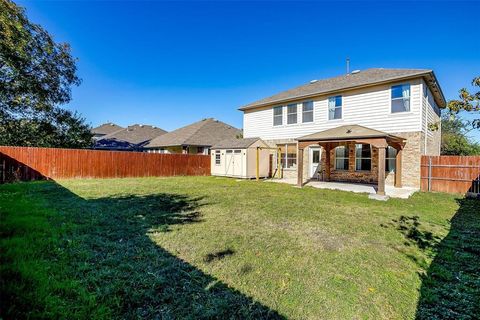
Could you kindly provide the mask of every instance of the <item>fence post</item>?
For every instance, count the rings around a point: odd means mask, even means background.
[[[427,159],[429,159],[428,168],[428,192],[431,192],[432,176],[432,161],[431,156]]]

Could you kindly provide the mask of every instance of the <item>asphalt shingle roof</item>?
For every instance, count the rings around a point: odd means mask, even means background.
[[[212,149],[222,149],[229,148],[242,149],[247,148],[259,140],[261,139],[257,138],[245,138],[241,139],[229,138],[230,139],[225,139],[212,146]]]
[[[428,79],[427,83],[430,87],[435,97],[437,104],[442,108],[445,104],[445,99],[441,90],[437,83],[432,70],[426,69],[393,69],[374,68],[361,71],[357,73],[343,75],[316,81],[315,80],[303,85],[279,93],[274,95],[240,107],[240,111],[261,106],[292,100],[305,98],[316,95],[331,93],[362,86],[371,85],[418,76],[419,77],[423,76]]]
[[[403,138],[389,134],[385,132],[373,129],[358,125],[345,125],[343,126],[337,127],[297,138],[298,141],[310,141],[317,140],[315,141],[328,140],[343,140],[365,138],[371,138],[390,137],[394,138],[403,139]]]
[[[103,134],[105,135],[110,134],[119,130],[124,129],[124,128],[116,124],[112,123],[106,123],[92,129],[91,132],[94,134]]]
[[[150,148],[187,145],[198,146],[211,146],[227,138],[234,138],[241,135],[242,131],[227,124],[212,118],[208,118],[194,123],[170,132],[161,136],[157,137],[148,143],[145,147]]]
[[[95,147],[98,148],[119,148],[128,149],[132,148],[139,147],[148,142],[154,138],[164,134],[168,131],[149,125],[143,125],[135,124],[109,134],[102,137],[96,142]]]

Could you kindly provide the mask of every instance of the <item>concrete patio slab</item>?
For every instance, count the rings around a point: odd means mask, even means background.
[[[334,182],[330,182],[311,180],[304,185],[309,186],[316,188],[346,191],[357,193],[363,193],[372,194],[376,195],[376,185],[354,183]],[[386,185],[385,188],[386,197],[407,199],[414,193],[419,190],[416,188],[407,187],[397,188],[393,186]],[[296,178],[286,178],[284,179],[271,179],[266,181],[272,182],[296,185]]]

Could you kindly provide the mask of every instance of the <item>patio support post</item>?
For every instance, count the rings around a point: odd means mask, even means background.
[[[328,142],[325,146],[325,150],[326,154],[325,163],[326,168],[325,169],[326,175],[325,179],[326,181],[330,181],[331,165],[330,153],[331,147],[329,143]]]
[[[395,168],[395,184],[394,182],[395,187],[400,188],[402,187],[402,157],[403,149],[401,146],[398,150],[397,148],[397,153],[395,163],[396,161]]]
[[[297,186],[302,188],[303,184],[303,148],[301,148],[297,143]]]
[[[384,146],[379,146],[378,149],[378,175],[377,194],[380,195],[385,195],[385,167],[386,147]]]

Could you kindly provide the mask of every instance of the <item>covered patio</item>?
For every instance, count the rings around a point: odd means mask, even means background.
[[[360,175],[364,175],[370,178],[375,178],[376,182],[375,194],[380,198],[387,196],[385,187],[386,171],[386,151],[389,146],[396,150],[395,160],[394,181],[394,188],[402,188],[402,153],[405,143],[405,139],[391,134],[357,125],[345,125],[298,138],[297,147],[298,162],[297,177],[297,185],[302,188],[307,180],[304,175],[304,150],[309,147],[314,146],[321,146],[324,151],[324,179],[323,183],[327,183],[331,181],[342,182],[354,182],[349,180],[351,175],[356,182],[369,184],[373,181],[361,181]],[[332,159],[336,160],[332,153],[339,146],[348,147],[343,159],[346,168],[336,171],[337,176],[332,178]],[[363,148],[370,151],[370,158],[365,160],[369,161],[370,166],[369,170],[362,169],[358,171],[357,155],[357,145],[361,150],[363,145],[369,145],[371,149]],[[355,150],[349,150],[348,145],[355,145]],[[337,177],[341,173],[343,178]],[[335,164],[333,170],[337,169]],[[371,151],[374,147],[375,152]]]

